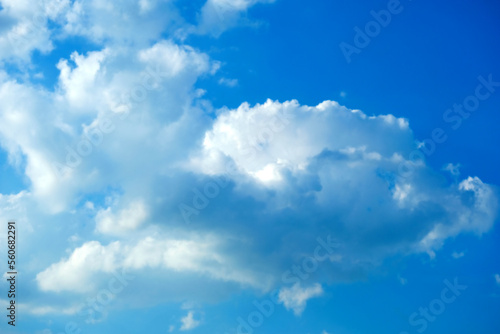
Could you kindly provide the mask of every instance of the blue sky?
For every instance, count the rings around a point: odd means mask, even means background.
[[[228,333],[359,334],[370,333],[499,333],[500,275],[498,215],[500,90],[499,4],[495,1],[435,2],[426,0],[376,1],[215,0],[37,1],[0,1],[0,221],[18,221],[18,317],[15,329],[2,319],[1,333]],[[6,227],[0,230],[0,249],[6,249]],[[2,292],[0,302],[3,319],[8,299]],[[346,56],[345,45],[358,50]],[[4,277],[0,290],[9,288]]]

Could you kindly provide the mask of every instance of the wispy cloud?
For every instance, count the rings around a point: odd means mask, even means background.
[[[221,86],[222,85],[229,87],[236,87],[238,84],[238,80],[236,79],[220,78],[218,82]]]
[[[186,331],[191,330],[199,326],[200,325],[200,321],[194,319],[194,313],[193,311],[189,311],[187,315],[181,319],[182,325],[180,328],[181,331]]]
[[[306,307],[308,300],[323,295],[323,290],[320,284],[315,284],[306,288],[302,288],[300,284],[296,284],[289,288],[282,288],[279,293],[279,299],[288,310],[292,309],[295,315],[301,315]]]

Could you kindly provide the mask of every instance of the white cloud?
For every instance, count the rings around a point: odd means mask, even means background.
[[[354,280],[392,254],[436,251],[446,238],[468,231],[480,234],[489,230],[496,216],[496,197],[491,187],[477,178],[467,178],[460,183],[445,186],[428,166],[421,164],[409,178],[398,176],[398,166],[416,145],[407,121],[388,116],[369,116],[328,101],[311,108],[292,101],[282,103],[271,101],[252,107],[245,103],[235,110],[221,109],[213,122],[206,116],[192,88],[198,77],[211,71],[211,62],[205,54],[166,41],[134,52],[134,58],[126,62],[111,50],[99,61],[99,69],[91,75],[96,104],[92,112],[71,104],[65,89],[49,92],[34,86],[3,80],[0,89],[3,100],[0,127],[2,141],[11,156],[26,160],[26,174],[31,182],[30,202],[22,200],[34,218],[34,205],[48,211],[45,221],[50,221],[52,212],[73,211],[71,221],[78,221],[96,231],[117,236],[114,242],[81,232],[82,226],[70,226],[62,241],[78,233],[83,243],[66,258],[54,254],[33,266],[40,290],[86,292],[100,288],[98,277],[122,269],[138,271],[148,267],[158,280],[168,277],[208,277],[211,282],[266,291],[278,282],[288,262],[315,250],[317,236],[336,235],[343,245],[335,257],[343,260],[318,269],[327,273],[335,271],[339,280]],[[54,175],[51,164],[54,160],[64,162],[65,142],[75,148],[81,138],[114,111],[106,111],[107,106],[119,106],[122,88],[133,88],[134,79],[142,80],[141,73],[158,65],[169,74],[156,80],[143,101],[122,110],[129,117],[117,121],[113,132],[62,179]],[[227,163],[234,166],[228,184],[197,216],[198,221],[187,227],[178,212],[179,203],[191,203],[194,187],[202,190],[212,176],[225,175]],[[97,215],[90,218],[86,195],[108,196],[111,186],[116,188],[118,203],[94,204]],[[293,212],[301,228],[290,230],[288,212]],[[72,73],[88,60],[81,59],[80,65],[67,63]],[[200,240],[196,235],[207,235],[210,230],[213,240]],[[165,110],[156,107],[168,102],[172,103]],[[49,116],[38,112],[41,108],[49,110]],[[76,204],[83,196],[80,210]],[[58,119],[55,127],[49,119]],[[328,217],[345,217],[339,221]]]
[[[109,0],[93,0],[89,1],[75,0],[64,14],[64,19],[62,23],[62,33],[69,35],[78,35],[83,36],[96,43],[121,44],[132,44],[145,45],[148,41],[158,39],[161,33],[177,23],[182,21],[169,1],[145,0],[126,0],[118,2]]]
[[[418,147],[406,120],[389,115],[368,116],[358,110],[351,110],[331,101],[326,101],[315,107],[301,106],[297,101],[277,102],[269,100],[264,104],[251,107],[244,103],[236,110],[222,110],[211,130],[206,133],[200,153],[192,158],[192,168],[198,172],[210,175],[227,175],[238,185],[237,190],[263,201],[278,209],[297,206],[297,199],[307,195],[315,200],[315,209],[344,217],[341,224],[358,237],[366,231],[366,237],[374,244],[385,242],[383,238],[374,238],[371,233],[383,235],[382,230],[388,228],[402,237],[407,233],[412,233],[413,242],[400,243],[394,239],[394,249],[429,252],[440,247],[445,238],[467,231],[482,234],[490,229],[497,215],[497,198],[492,188],[476,177],[470,177],[448,187],[440,185],[435,173],[421,161],[415,164],[415,169],[411,175],[403,175],[399,172],[402,162]],[[388,247],[382,246],[378,250],[391,251]],[[416,225],[406,225],[415,218]],[[268,196],[267,189],[274,192],[272,196]],[[337,189],[343,190],[340,197]],[[354,208],[348,203],[357,203]],[[344,236],[346,241],[351,236]]]
[[[121,246],[120,242],[116,241],[107,246],[102,246],[99,242],[91,241],[76,249],[69,258],[60,262],[54,264],[36,276],[39,287],[44,291],[53,291],[58,292],[62,291],[85,292],[89,292],[96,288],[96,284],[93,278],[96,272],[101,272],[110,273],[116,270],[118,261],[120,260]]]
[[[24,0],[4,0],[2,3],[2,11],[0,11],[0,20],[2,23],[0,26],[0,64],[4,61],[27,64],[31,55],[34,50],[38,50],[42,53],[48,53],[53,49],[52,34],[48,27],[48,20],[59,21],[64,12],[68,8],[69,1],[65,0],[54,0],[40,1],[35,3]]]
[[[448,163],[447,165],[443,167],[443,170],[448,171],[451,175],[455,176],[459,176],[460,174],[460,164],[456,164]]]
[[[491,187],[477,178],[467,178],[459,183],[445,186],[428,166],[421,163],[408,178],[398,174],[399,165],[417,145],[407,122],[389,115],[369,116],[328,101],[313,107],[300,105],[295,101],[281,103],[272,101],[252,107],[245,103],[235,110],[221,109],[210,127],[206,118],[200,126],[196,106],[174,115],[155,110],[153,100],[161,98],[153,88],[140,107],[148,113],[143,123],[132,113],[101,145],[64,179],[48,183],[51,171],[36,170],[38,174],[27,173],[33,178],[34,191],[36,199],[69,206],[78,194],[104,189],[111,184],[121,185],[115,201],[104,206],[94,204],[96,231],[119,238],[114,242],[95,240],[95,236],[80,236],[87,242],[72,251],[67,259],[57,260],[38,271],[37,282],[42,290],[83,292],[96,289],[103,283],[95,280],[101,274],[123,269],[140,272],[146,268],[158,276],[193,275],[207,278],[211,281],[266,291],[278,282],[289,261],[314,250],[317,236],[336,235],[343,246],[334,256],[340,260],[318,269],[327,273],[335,271],[337,280],[356,280],[367,270],[378,265],[388,256],[399,253],[432,252],[438,249],[446,238],[468,231],[480,234],[489,230],[496,216],[496,197]],[[163,64],[182,82],[171,89],[191,86],[200,72],[210,71],[210,61],[193,50],[161,45],[137,52],[139,62],[150,65]],[[178,204],[191,202],[194,188],[203,190],[210,178],[226,174],[230,184],[215,198],[210,198],[207,209],[200,211],[192,225],[186,226],[179,214]],[[43,141],[27,136],[19,141],[29,159],[50,162],[50,152]],[[100,71],[105,69],[98,86],[123,81],[111,79],[110,71],[124,72],[117,69],[111,52]],[[303,229],[290,230],[286,210],[291,210],[300,221],[307,222]],[[17,120],[10,118],[0,132],[9,139]],[[67,122],[76,133],[80,114],[75,113]],[[160,61],[170,52],[180,55],[181,61]],[[111,90],[103,88],[107,93],[102,100],[113,101]],[[145,165],[153,167],[146,173],[136,173]],[[300,312],[300,303],[292,307],[292,298],[286,304]],[[192,71],[176,70],[177,66],[191,67]],[[90,119],[100,120],[102,116],[97,111]],[[161,82],[171,85],[168,74]],[[89,212],[84,201],[82,215]],[[269,250],[277,255],[269,260]],[[18,117],[25,123],[32,118]],[[227,165],[235,167],[227,174]],[[187,93],[182,98],[194,99]],[[342,216],[342,220],[328,219]]]
[[[115,214],[111,207],[99,211],[96,216],[96,228],[100,233],[109,234],[120,234],[137,229],[142,224],[148,216],[147,206],[142,201],[138,200],[139,201],[134,201],[124,208]]]
[[[122,269],[141,272],[144,268],[183,273],[201,274],[210,279],[236,283],[261,289],[268,289],[268,283],[262,281],[266,276],[257,277],[255,273],[233,266],[229,256],[218,251],[217,248],[221,246],[221,241],[208,235],[201,238],[193,238],[182,240],[147,237],[131,244],[115,241],[108,245],[102,245],[96,241],[91,241],[74,250],[71,255],[41,272],[36,277],[39,287],[44,291],[69,291],[82,293],[96,290],[101,283],[94,279],[101,273],[111,273]]]
[[[462,258],[465,254],[465,252],[453,252],[452,255],[453,258],[456,259]]]
[[[281,303],[283,303],[287,310],[292,309],[295,315],[300,316],[305,308],[309,299],[323,295],[323,290],[320,284],[315,284],[306,288],[302,288],[298,283],[289,288],[282,288],[279,293],[279,299]]]
[[[305,168],[311,158],[318,155],[325,150],[334,150],[352,160],[380,160],[381,154],[387,159],[391,159],[391,154],[403,149],[405,144],[411,146],[411,137],[404,120],[387,124],[389,116],[367,117],[359,111],[352,111],[332,101],[325,101],[316,107],[300,106],[296,100],[280,103],[269,100],[265,104],[252,107],[245,103],[235,110],[228,110],[220,114],[212,130],[206,133],[203,148],[206,155],[203,167],[221,173],[223,169],[214,170],[211,161],[218,158],[213,152],[219,152],[233,159],[238,169],[253,177],[271,166],[280,170],[287,169],[297,171]],[[348,136],[343,126],[360,128],[356,136]],[[385,139],[376,139],[378,134],[397,138],[401,141],[392,143]]]
[[[57,65],[60,72],[59,79],[59,85],[63,95],[72,109],[78,111],[82,110],[88,112],[94,112],[93,105],[103,103],[95,100],[95,87],[101,79],[97,77],[105,74],[102,65],[106,57],[109,56],[109,51],[103,50],[104,51],[89,52],[86,56],[73,52],[70,58],[75,65],[72,70],[66,59],[61,59]]]
[[[494,275],[496,283],[500,285],[500,275],[499,274],[495,274],[495,277]]]
[[[38,305],[36,306],[28,304],[19,304],[19,307],[24,311],[31,314],[39,316],[48,314],[55,315],[74,315],[81,311],[82,305],[73,306],[69,307],[64,307],[42,306]]]
[[[47,211],[59,212],[71,205],[77,194],[98,189],[107,183],[123,183],[116,178],[128,177],[131,184],[135,180],[115,171],[142,169],[142,163],[165,165],[176,163],[174,156],[186,151],[181,147],[191,145],[196,138],[190,133],[199,133],[200,128],[206,120],[200,109],[184,107],[194,99],[193,85],[200,76],[214,70],[215,63],[211,62],[207,56],[187,46],[177,45],[170,41],[161,41],[151,46],[140,50],[128,49],[132,56],[125,59],[114,49],[91,52],[85,55],[73,53],[70,60],[61,60],[58,66],[60,73],[57,90],[53,92],[28,83],[21,84],[0,74],[0,97],[3,102],[0,108],[0,138],[12,161],[25,161],[25,173],[31,182],[33,194],[43,202]],[[131,155],[121,149],[116,148],[112,143],[120,142],[135,154],[143,150],[143,158],[130,160]],[[151,147],[156,153],[148,155],[144,149],[144,143],[149,142]],[[178,139],[182,134],[192,139],[179,144]],[[103,134],[103,127],[112,129]],[[158,105],[168,106],[158,110]],[[30,133],[23,130],[30,127]]]
[[[238,80],[236,79],[220,78],[218,82],[221,86],[222,85],[229,87],[236,87],[238,84]]]
[[[49,314],[54,315],[74,315],[81,311],[83,304],[79,305],[56,307],[45,305],[37,305],[29,303],[16,303],[16,307],[20,309],[25,313],[33,315],[40,316]],[[10,300],[0,299],[0,306],[3,307],[10,305]]]
[[[200,325],[200,321],[194,319],[194,313],[193,311],[189,311],[187,315],[181,319],[182,325],[180,328],[181,331],[186,331],[191,330],[199,326]]]
[[[184,72],[188,72],[190,75],[195,74],[201,74],[217,68],[214,65],[210,68],[210,62],[206,54],[199,53],[191,47],[185,45],[181,46],[175,44],[169,41],[162,41],[152,46],[151,48],[145,49],[139,52],[139,58],[141,62],[148,64],[154,68],[162,77],[169,78],[177,77]]]
[[[408,281],[406,278],[402,277],[399,275],[398,274],[398,279],[401,285],[405,285],[409,282]]]
[[[237,23],[241,23],[242,15],[251,7],[259,3],[270,3],[275,1],[273,0],[207,0],[201,11],[199,24],[196,30],[196,32],[204,34],[211,34],[217,37],[229,28],[234,27]]]
[[[74,1],[64,0],[45,0],[34,3],[23,0],[3,0],[0,16],[0,63],[4,60],[17,63],[22,62],[27,64],[33,51],[38,50],[43,53],[47,53],[53,50],[54,46],[53,41],[76,35],[85,37],[95,43],[120,44],[132,44],[146,46],[150,40],[158,39],[163,31],[185,24],[170,1],[146,0],[126,0],[118,2],[107,0]]]

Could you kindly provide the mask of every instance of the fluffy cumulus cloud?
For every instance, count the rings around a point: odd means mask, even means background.
[[[175,38],[162,38],[178,29],[190,31],[171,1],[53,1],[44,1],[42,29],[22,30],[36,10],[25,1],[1,1],[0,58],[9,64],[15,56],[28,63],[33,49],[49,53],[55,40],[63,41],[69,36],[81,36],[97,46],[94,50],[71,52],[54,64],[59,76],[52,88],[12,76],[11,65],[0,68],[0,143],[11,164],[20,171],[28,186],[21,193],[0,195],[0,219],[15,218],[24,222],[26,246],[37,258],[25,263],[25,274],[31,276],[34,306],[53,294],[52,304],[39,309],[39,314],[74,304],[61,296],[100,291],[107,283],[107,278],[124,271],[135,277],[148,270],[151,291],[145,291],[139,281],[129,283],[135,287],[122,296],[140,294],[145,304],[173,299],[221,299],[221,292],[245,288],[266,292],[277,287],[282,305],[300,315],[308,299],[322,295],[322,284],[359,279],[389,256],[428,252],[432,256],[446,239],[462,233],[485,234],[491,227],[497,216],[497,197],[494,187],[471,175],[449,181],[423,161],[410,158],[418,146],[407,120],[389,114],[374,115],[326,100],[313,107],[294,101],[267,101],[253,106],[243,102],[238,108],[213,110],[198,82],[215,74],[221,64],[203,52]],[[199,10],[200,23],[194,31],[217,35],[238,20],[250,7],[262,1],[234,1],[208,0]],[[293,279],[294,285],[283,287],[283,273],[315,254],[320,238],[336,245],[324,263]],[[15,31],[30,35],[24,48],[12,50],[5,45]],[[186,331],[198,324],[192,312],[182,320]],[[19,63],[17,71],[26,69]]]
[[[108,242],[95,240],[96,236],[87,235],[92,239],[75,248],[70,255],[40,271],[35,277],[41,291],[89,292],[98,290],[102,282],[94,278],[123,269],[138,273],[147,268],[161,275],[201,275],[215,282],[226,282],[265,291],[280,283],[282,272],[291,264],[299,262],[314,251],[318,236],[331,235],[340,245],[329,264],[321,267],[314,279],[329,281],[354,279],[389,256],[400,253],[425,252],[433,254],[446,238],[468,231],[480,234],[490,229],[496,214],[496,199],[493,189],[476,177],[469,177],[457,183],[444,186],[441,177],[422,162],[417,162],[411,175],[400,175],[399,166],[416,146],[407,122],[389,115],[369,116],[328,101],[315,107],[301,106],[297,101],[283,102],[270,101],[250,108],[246,103],[236,110],[221,110],[213,122],[184,153],[172,152],[159,141],[148,147],[152,154],[144,157],[142,148],[116,125],[110,147],[102,145],[59,179],[49,167],[45,172],[33,167],[34,175],[29,172],[31,155],[50,165],[50,150],[33,134],[19,150],[27,156],[26,174],[32,179],[32,195],[44,204],[51,194],[66,194],[66,201],[52,200],[69,208],[78,201],[78,190],[90,193],[107,189],[117,181],[121,186],[115,200],[84,207],[92,213],[96,232],[125,239]],[[308,299],[321,293],[318,287],[304,289],[294,286],[281,290],[280,297],[284,305],[299,315]],[[169,117],[146,107],[150,119],[140,126],[140,132],[159,139],[169,124],[177,124],[183,116]],[[188,226],[177,210],[180,203],[195,211]],[[154,167],[144,174],[137,173],[138,164],[131,157],[140,157]],[[167,138],[171,142],[186,140],[174,131]],[[130,143],[123,152],[114,144],[114,140]],[[218,186],[216,196],[207,192],[207,183]],[[91,124],[99,121],[100,113],[95,111]],[[169,233],[185,234],[182,238],[167,237]],[[93,176],[93,184],[78,179]],[[194,198],[207,202],[201,207],[196,205]],[[202,237],[187,234],[187,230],[199,232]],[[76,110],[74,118],[86,117]],[[42,188],[47,179],[56,181]],[[168,188],[178,189],[173,195]],[[44,190],[38,199],[39,187]],[[162,160],[160,153],[170,158]],[[214,179],[225,180],[220,185]],[[166,186],[154,186],[155,182]]]
[[[417,147],[407,120],[388,115],[369,116],[358,110],[351,110],[332,101],[326,101],[314,107],[300,105],[297,101],[284,102],[269,101],[251,108],[247,103],[234,110],[222,110],[212,128],[206,132],[201,150],[191,158],[191,168],[214,177],[223,175],[234,182],[236,192],[255,198],[266,207],[265,216],[294,211],[309,231],[327,230],[350,249],[360,240],[362,248],[351,249],[348,255],[354,261],[371,256],[399,252],[432,252],[439,247],[444,239],[465,231],[481,234],[491,228],[497,213],[497,198],[492,187],[484,183],[477,177],[468,177],[456,183],[445,185],[442,176],[427,166],[423,160],[410,160]],[[413,166],[410,172],[403,166]],[[273,224],[280,225],[278,218]]]
[[[105,0],[93,0],[89,1],[49,0],[38,1],[34,4],[29,1],[18,1],[2,0],[1,4],[2,8],[0,15],[2,23],[0,27],[0,60],[17,61],[21,60],[27,61],[31,53],[35,50],[45,53],[50,52],[54,46],[53,42],[71,36],[83,36],[93,43],[104,44],[112,44],[133,43],[144,45],[151,41],[159,38],[162,32],[179,25],[182,21],[170,1],[154,0],[129,0],[117,2]]]
[[[58,84],[55,92],[29,84],[22,84],[5,75],[1,77],[0,96],[4,102],[2,106],[0,132],[2,143],[12,160],[25,165],[25,172],[32,184],[32,192],[44,202],[48,210],[59,211],[66,209],[75,193],[95,190],[119,175],[117,170],[140,168],[149,158],[151,165],[166,165],[170,160],[166,151],[180,150],[180,146],[169,145],[169,140],[179,139],[179,132],[188,135],[199,130],[206,117],[200,109],[193,107],[186,112],[197,93],[193,91],[192,86],[199,76],[214,70],[207,56],[187,46],[177,45],[170,41],[161,41],[146,49],[128,50],[133,56],[124,58],[122,51],[106,49],[82,55],[73,52],[70,60],[61,60],[57,65],[60,72]],[[143,159],[136,156],[120,168],[112,169],[112,162],[122,164],[132,156],[126,151],[117,149],[117,145],[137,151],[143,151]],[[147,146],[154,146],[156,151],[163,151],[162,155],[146,155]],[[100,160],[101,166],[93,165]],[[22,131],[30,127],[30,132]]]
[[[127,0],[118,2],[107,0],[97,0],[85,1],[77,0],[72,2],[71,6],[65,11],[61,34],[83,36],[96,43],[136,43],[140,45],[159,38],[163,31],[180,23],[181,19],[177,14],[175,8],[170,0]]]
[[[189,34],[195,33],[219,35],[227,29],[236,25],[247,10],[258,3],[269,3],[273,0],[208,0],[199,10],[199,23],[195,27],[186,23],[172,0],[126,0],[117,2],[109,0],[72,1],[68,0],[44,0],[34,3],[24,0],[1,0],[0,5],[0,62],[28,63],[31,55],[35,50],[44,53],[48,53],[53,50],[55,42],[74,36],[83,37],[96,44],[117,46],[129,44],[143,47],[160,38],[165,32],[186,38]]]
[[[43,53],[49,52],[53,49],[52,32],[48,27],[49,21],[56,22],[60,22],[65,11],[69,5],[69,1],[65,0],[51,0],[39,1],[35,3],[28,1],[4,0],[0,2],[1,7],[0,14],[0,63],[6,61],[10,61],[26,63],[28,61],[32,51],[37,50]]]

